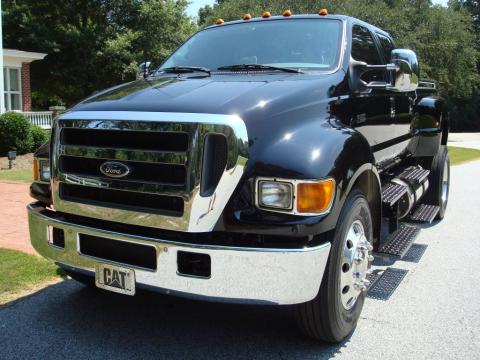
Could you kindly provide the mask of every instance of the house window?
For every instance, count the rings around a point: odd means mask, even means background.
[[[4,73],[4,87],[5,91],[4,96],[5,107],[7,111],[16,110],[22,110],[22,105],[21,82],[21,75],[20,68],[12,68],[6,67],[3,69]]]

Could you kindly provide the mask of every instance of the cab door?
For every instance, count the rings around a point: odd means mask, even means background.
[[[395,138],[392,144],[392,153],[399,154],[406,150],[412,136],[412,130],[411,126],[413,119],[413,108],[415,97],[415,93],[393,92],[390,93],[392,105],[392,125]],[[388,35],[377,32],[376,35],[379,44],[382,57],[385,64],[389,63],[391,58],[391,53],[395,46],[394,42]],[[387,73],[387,77],[392,75]],[[390,81],[393,79],[387,79]]]
[[[392,125],[393,102],[390,91],[383,89],[366,89],[352,95],[351,98],[353,106],[351,106],[352,113],[351,126],[366,138],[374,154],[376,163],[379,164],[391,158],[390,142],[395,136]],[[355,23],[352,27],[352,34],[351,57],[355,60],[364,62],[370,65],[378,65],[383,64],[383,60],[381,56],[373,35],[367,27]],[[367,72],[362,76],[362,80],[366,82],[377,81],[386,81],[386,70],[376,70]]]

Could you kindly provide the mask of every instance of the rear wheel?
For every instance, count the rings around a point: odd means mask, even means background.
[[[435,205],[440,207],[437,217],[437,219],[443,219],[445,214],[448,202],[450,183],[450,160],[447,146],[441,146],[437,154],[433,159],[430,168],[429,189],[425,198],[425,202],[431,205]]]
[[[318,340],[335,343],[341,342],[354,330],[361,313],[365,297],[365,292],[369,283],[366,277],[372,258],[370,254],[372,250],[372,222],[370,210],[365,196],[360,191],[355,191],[349,195],[332,238],[332,246],[328,261],[319,292],[314,299],[306,303],[297,305],[296,310],[296,318],[300,329],[307,335]]]

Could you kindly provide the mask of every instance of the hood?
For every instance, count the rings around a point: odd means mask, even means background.
[[[345,73],[341,70],[333,74],[312,76],[308,74],[245,74],[213,75],[209,77],[189,77],[170,75],[128,83],[102,92],[91,97],[74,107],[71,111],[125,111],[224,114],[240,116],[246,124],[249,140],[249,160],[246,172],[254,171],[258,174],[268,174],[281,173],[292,177],[307,178],[319,177],[317,169],[332,169],[334,157],[330,156],[342,142],[337,138],[346,136],[345,132],[334,130],[328,120],[332,117],[330,102],[338,98],[345,89],[346,80]],[[316,155],[319,150],[319,140],[326,149],[320,158]],[[312,158],[312,161],[297,161],[302,158]],[[320,167],[319,162],[328,162]]]
[[[168,74],[164,76],[137,81],[121,85],[92,96],[74,107],[72,111],[140,111],[227,114],[235,114],[241,116],[246,121],[256,113],[261,113],[262,117],[269,116],[313,102],[324,101],[331,96],[336,87],[331,85],[342,81],[342,77],[334,74],[330,75],[315,76],[299,74],[248,74],[213,75],[209,77],[191,77]]]

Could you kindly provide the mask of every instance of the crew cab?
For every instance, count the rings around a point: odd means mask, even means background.
[[[327,342],[342,342],[356,327],[370,283],[369,270],[375,256],[403,257],[419,230],[412,222],[431,222],[444,217],[449,193],[448,114],[444,101],[436,95],[435,82],[420,80],[419,64],[414,51],[398,48],[389,33],[355,18],[321,12],[317,15],[247,16],[239,21],[217,23],[194,34],[159,67],[138,80],[97,93],[55,119],[50,142],[36,153],[37,178],[30,191],[37,201],[28,206],[31,242],[39,254],[58,263],[74,280],[131,296],[140,288],[203,300],[255,304],[294,305],[299,327],[310,337]]]

